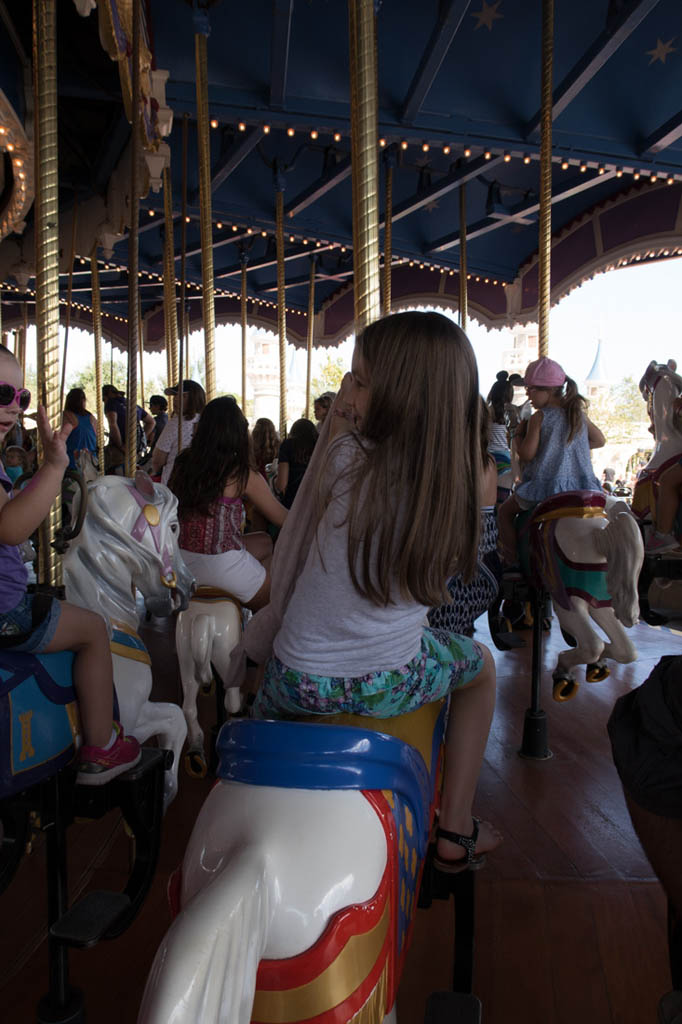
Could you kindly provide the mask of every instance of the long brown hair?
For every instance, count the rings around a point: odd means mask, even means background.
[[[464,332],[447,318],[438,313],[410,312],[391,315],[368,326],[355,341],[369,374],[369,401],[360,434],[352,434],[362,454],[349,472],[348,555],[351,578],[357,591],[381,607],[390,603],[397,583],[401,596],[431,607],[447,599],[445,581],[457,570],[468,580],[475,569],[478,545],[480,457],[478,373],[474,353]]]
[[[204,408],[198,421],[190,446],[186,448],[176,457],[168,485],[178,498],[180,520],[194,511],[208,516],[211,503],[221,496],[228,481],[234,481],[242,495],[247,486],[250,469],[248,423],[241,410],[232,396],[222,396],[211,401]]]
[[[579,392],[576,382],[567,376],[563,387],[554,389],[554,393],[560,400],[561,407],[566,413],[569,425],[568,444],[574,439],[584,421],[589,403]]]
[[[273,422],[267,418],[259,418],[254,425],[251,435],[256,466],[266,465],[272,462],[277,456],[280,443],[279,435]]]

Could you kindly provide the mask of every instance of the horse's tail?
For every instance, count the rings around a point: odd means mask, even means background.
[[[191,622],[190,643],[192,657],[196,668],[197,676],[202,684],[210,684],[212,680],[211,655],[215,633],[215,621],[212,615],[201,614],[194,617]]]
[[[138,1017],[138,1024],[209,1024],[250,1024],[258,965],[265,949],[270,916],[265,861],[253,848],[245,847],[228,861],[223,871],[187,903],[166,934],[156,954],[146,985]]]
[[[639,620],[639,605],[637,583],[644,556],[643,545],[639,529],[625,502],[617,501],[607,507],[607,515],[610,523],[605,529],[596,531],[594,538],[596,549],[607,559],[607,582],[615,615],[627,628],[633,626]]]

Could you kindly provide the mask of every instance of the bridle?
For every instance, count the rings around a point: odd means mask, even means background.
[[[133,485],[129,489],[141,510],[131,532],[131,536],[137,541],[141,543],[147,529],[150,531],[156,551],[160,558],[162,567],[160,578],[163,585],[169,589],[177,587],[177,580],[172,561],[172,552],[166,544],[162,545],[161,539],[160,514],[158,507],[148,502]]]

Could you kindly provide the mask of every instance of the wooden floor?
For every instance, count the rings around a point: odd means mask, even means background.
[[[483,1002],[484,1024],[655,1024],[657,999],[671,987],[666,959],[665,898],[633,833],[611,757],[605,725],[616,697],[642,682],[663,654],[682,653],[682,634],[639,625],[632,632],[641,657],[635,665],[616,668],[607,682],[582,686],[575,700],[560,706],[551,701],[548,679],[562,640],[555,623],[545,645],[545,704],[553,759],[541,762],[524,760],[517,755],[529,693],[529,649],[496,654],[499,696],[477,798],[477,812],[498,824],[506,838],[477,879],[476,960],[474,990]],[[212,782],[190,780],[181,774],[180,794],[166,815],[161,858],[154,886],[136,923],[118,940],[70,956],[72,983],[86,992],[87,1021],[93,1024],[134,1024],[146,975],[168,920],[165,891],[168,876],[180,859],[197,812]],[[40,837],[7,892],[0,897],[0,1020],[5,1024],[31,1024],[39,996],[47,990],[43,843]],[[418,912],[413,945],[398,998],[400,1024],[422,1024],[427,994],[449,986],[453,929],[453,904],[435,903],[430,910]],[[115,813],[97,824],[76,824],[70,830],[70,879],[74,897],[91,888],[121,888],[126,870],[130,844]],[[144,630],[154,665],[156,699],[178,699],[179,689],[172,645],[166,625],[160,622]],[[488,631],[479,619],[478,639],[489,643]]]

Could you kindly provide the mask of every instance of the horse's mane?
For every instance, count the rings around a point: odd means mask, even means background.
[[[126,478],[114,476],[108,476],[99,479],[89,486],[87,513],[83,528],[84,539],[90,531],[101,539],[111,537],[127,548],[131,547],[140,552],[151,556],[152,551],[144,544],[132,537],[128,529],[124,528],[112,515],[111,502],[112,493],[131,489],[131,481]],[[167,488],[160,485],[154,485],[154,497],[149,499],[149,503],[155,505],[159,510],[161,522],[165,521],[177,506],[177,499]]]
[[[607,583],[616,617],[627,627],[633,626],[639,619],[639,603],[637,589],[637,580],[643,559],[643,548],[639,528],[625,503],[621,501],[612,504],[607,510],[609,524],[606,528],[595,533],[594,540],[597,549],[607,560]]]

